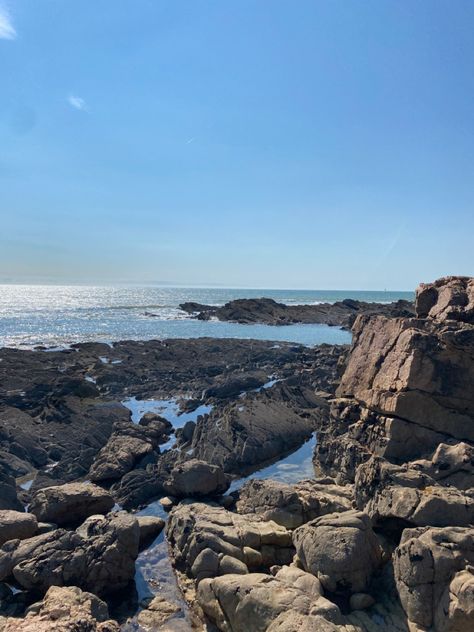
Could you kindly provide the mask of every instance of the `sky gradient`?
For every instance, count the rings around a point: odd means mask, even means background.
[[[418,283],[449,274],[474,274],[474,3],[470,0],[297,0],[90,0],[0,0],[0,281],[123,282],[287,288],[412,290]]]

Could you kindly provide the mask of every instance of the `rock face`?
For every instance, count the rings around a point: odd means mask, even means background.
[[[109,518],[101,516],[91,516],[75,531],[59,529],[21,541],[16,539],[7,543],[0,549],[0,582],[12,576],[18,584],[27,590],[44,592],[52,585],[64,586],[73,585],[100,595],[125,587],[135,574],[135,560],[138,555],[140,532],[137,520],[125,514],[118,514]]]
[[[336,624],[344,622],[339,608],[333,603],[323,597],[320,583],[315,577],[294,567],[284,567],[274,577],[268,574],[230,575],[201,581],[198,590],[198,601],[207,616],[216,624],[219,629],[234,632],[275,632],[280,631],[289,632],[317,630],[324,632],[336,632],[340,629]]]
[[[39,491],[33,496],[29,509],[40,521],[51,522],[61,525],[71,525],[78,524],[89,516],[96,514],[104,514],[111,510],[114,505],[113,497],[98,486],[85,483],[71,483],[63,485],[45,488]]]
[[[14,618],[8,619],[2,624],[0,620],[0,629],[5,632],[119,632],[120,628],[116,622],[109,619],[107,605],[93,594],[81,591],[78,587],[66,587],[51,586],[45,596],[43,601],[30,607],[27,616],[23,619]]]
[[[297,527],[324,514],[346,511],[352,508],[353,486],[338,486],[327,481],[306,480],[292,486],[271,480],[250,479],[239,491],[236,495],[236,511],[241,514],[257,514],[262,520],[267,521],[271,520],[290,529]]]
[[[431,629],[441,632],[468,632],[474,628],[474,576],[472,564],[474,563],[474,529],[449,527],[444,529],[428,528],[408,529],[404,531],[400,545],[395,552],[394,559],[395,578],[401,602],[410,622],[424,629]]]
[[[228,489],[230,482],[220,467],[196,459],[192,459],[174,467],[168,478],[164,483],[164,488],[167,493],[177,497],[198,497],[218,495],[222,494]]]
[[[138,465],[141,459],[154,453],[152,460],[156,461],[159,453],[159,445],[169,438],[164,433],[165,428],[161,421],[147,419],[145,424],[137,425],[126,422],[115,424],[113,433],[106,444],[100,451],[91,467],[89,473],[90,479],[95,482],[108,481],[119,479]]]
[[[353,327],[354,338],[352,349],[331,412],[332,423],[318,437],[317,464],[322,471],[339,476],[339,480],[353,480],[358,466],[374,453],[397,463],[424,457],[430,457],[441,443],[449,445],[461,442],[471,445],[474,440],[474,360],[474,327],[472,323],[472,279],[449,277],[421,287],[417,295],[417,313],[424,318],[402,318],[388,319],[383,316],[359,316]]]
[[[241,299],[233,300],[221,307],[209,306],[191,302],[181,304],[180,308],[199,319],[204,320],[214,317],[220,320],[242,323],[263,323],[271,325],[290,325],[296,323],[317,323],[343,327],[347,328],[351,326],[356,316],[361,313],[382,313],[392,316],[410,316],[415,314],[412,302],[402,300],[389,304],[367,303],[355,300],[348,299],[330,304],[308,305],[287,305],[268,298],[259,298],[257,299]]]
[[[287,529],[273,522],[266,522],[247,516],[241,516],[228,511],[217,505],[184,502],[172,510],[167,527],[167,536],[172,548],[176,566],[198,581],[206,577],[212,577],[229,573],[247,573],[249,568],[268,568],[273,565],[287,563],[292,559],[294,552],[291,535]]]
[[[11,510],[0,510],[0,547],[6,542],[13,539],[25,539],[31,537],[37,532],[38,524],[36,517],[29,513],[19,512]]]
[[[356,593],[365,591],[368,587],[373,572],[380,567],[382,560],[381,548],[371,526],[370,518],[362,512],[348,511],[343,513],[324,516],[299,527],[293,534],[293,539],[299,559],[304,569],[318,577],[324,588],[332,592],[345,592]]]

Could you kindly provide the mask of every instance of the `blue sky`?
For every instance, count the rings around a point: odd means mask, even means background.
[[[418,283],[448,274],[474,274],[474,3],[469,0],[283,0],[0,0],[0,279],[19,281],[129,282],[325,289],[413,289]]]

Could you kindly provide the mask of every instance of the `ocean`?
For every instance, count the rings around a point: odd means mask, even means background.
[[[0,347],[31,348],[38,345],[50,347],[63,347],[73,343],[91,341],[112,342],[125,339],[188,338],[206,336],[220,338],[250,338],[292,342],[310,345],[325,343],[341,344],[350,342],[350,334],[338,328],[324,325],[296,325],[277,327],[262,325],[245,325],[214,321],[199,321],[192,319],[178,307],[181,302],[192,301],[219,306],[233,299],[267,297],[286,304],[313,304],[338,301],[347,298],[371,302],[389,302],[401,299],[413,300],[414,294],[410,292],[290,290],[205,288],[181,288],[142,286],[18,285],[0,285]]]

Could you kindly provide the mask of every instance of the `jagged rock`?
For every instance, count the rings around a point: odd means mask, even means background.
[[[14,478],[6,473],[2,467],[0,467],[0,509],[7,510],[23,511],[23,506],[19,500],[18,500],[15,482]]]
[[[89,476],[93,482],[108,481],[118,479],[133,469],[140,460],[154,452],[159,451],[158,445],[164,438],[164,433],[168,427],[159,420],[147,418],[145,425],[138,425],[125,422],[114,425],[114,431],[107,443],[99,452],[90,469]]]
[[[380,567],[382,558],[380,546],[371,526],[370,517],[362,512],[347,511],[339,514],[330,514],[316,519],[296,529],[293,534],[293,539],[299,560],[305,570],[314,574],[321,582],[324,588],[332,592],[365,592],[374,571]]]
[[[314,630],[326,632],[339,630],[336,624],[344,622],[338,606],[323,597],[320,583],[314,576],[292,567],[285,567],[274,576],[264,574],[226,575],[222,577],[205,579],[199,584],[197,596],[200,605],[206,614],[219,629],[228,632],[251,632]]]
[[[470,277],[460,277],[452,276],[439,279],[432,283],[423,283],[417,288],[415,308],[417,316],[421,318],[428,318],[442,322],[451,320],[464,322],[474,324],[474,278]]]
[[[353,491],[352,486],[337,486],[334,481],[323,483],[313,480],[302,481],[294,485],[289,485],[268,479],[251,479],[242,486],[237,495],[236,510],[241,514],[256,514],[263,520],[271,520],[288,528],[294,528],[321,515],[352,509],[352,501]]]
[[[291,533],[281,526],[271,521],[265,522],[255,518],[234,514],[217,505],[211,504],[182,502],[172,510],[167,526],[167,537],[171,546],[176,566],[192,577],[201,579],[206,576],[223,574],[229,567],[228,559],[223,561],[224,556],[234,558],[249,568],[268,568],[273,565],[287,563],[292,559],[294,552],[291,539]],[[243,565],[238,566],[243,571]]]
[[[165,522],[162,518],[153,516],[137,516],[138,526],[139,524],[140,540],[140,548],[141,548],[159,535],[165,526]]]
[[[265,391],[248,396],[243,400],[212,411],[209,415],[199,419],[193,435],[191,447],[195,457],[220,466],[227,473],[240,473],[246,468],[274,458],[300,445],[310,437],[316,426],[316,421],[322,410],[327,410],[327,403],[314,395],[309,389],[285,385],[277,385],[279,395]]]
[[[407,466],[401,467],[389,463],[379,458],[372,457],[369,461],[359,467],[355,479],[355,492],[358,506],[366,511],[376,524],[388,527],[389,523],[398,524],[401,529],[408,526],[466,526],[474,522],[474,494],[439,485],[432,478],[420,471]]]
[[[114,501],[110,494],[98,486],[87,483],[70,483],[62,485],[44,488],[35,493],[28,510],[43,522],[52,522],[59,525],[70,525],[78,524],[89,516],[96,514],[104,514],[111,510],[114,505]]]
[[[0,510],[0,547],[6,542],[13,539],[19,539],[23,540],[32,536],[38,531],[38,523],[36,517],[30,513],[20,512],[9,510]]]
[[[78,587],[65,587],[51,586],[45,596],[43,601],[30,607],[25,619],[10,618],[2,623],[0,620],[0,629],[5,632],[119,632],[120,628],[116,622],[109,619],[108,609],[106,604],[93,594],[81,591]]]
[[[166,493],[170,494],[176,497],[199,497],[217,495],[223,494],[229,488],[230,482],[228,478],[220,467],[206,462],[195,459],[191,459],[175,466],[170,473],[169,477],[164,482],[163,486]]]
[[[472,572],[474,561],[474,529],[457,527],[437,528],[425,528],[405,529],[400,544],[394,554],[394,569],[396,582],[401,602],[409,621],[423,629],[432,629],[438,632],[470,632],[474,627],[474,576]]]
[[[453,445],[443,443],[439,444],[431,459],[421,460],[411,464],[416,467],[441,484],[455,487],[462,490],[467,490],[474,487],[474,446],[468,444],[464,442],[460,442]]]
[[[161,596],[157,596],[148,604],[147,608],[141,611],[138,616],[138,622],[140,626],[146,630],[154,631],[157,630],[170,619],[180,612],[180,607],[175,604],[168,601]]]
[[[137,520],[126,514],[122,513],[109,517],[91,516],[75,531],[60,529],[22,541],[18,540],[7,542],[0,550],[0,582],[12,575],[17,583],[27,590],[44,592],[52,585],[75,585],[98,594],[106,594],[124,587],[135,575],[135,560],[138,554],[140,533]]]
[[[131,471],[126,474],[110,488],[110,492],[119,505],[128,510],[141,506],[148,502],[157,498],[164,492],[163,483],[163,476],[152,468],[148,467],[145,469],[139,469]]]

